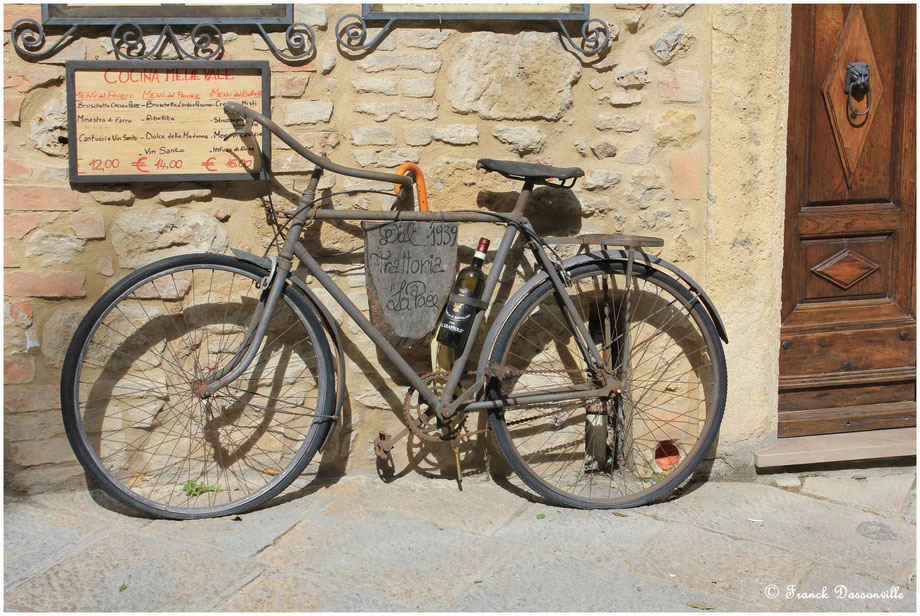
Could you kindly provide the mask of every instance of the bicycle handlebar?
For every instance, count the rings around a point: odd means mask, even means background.
[[[296,152],[314,164],[330,172],[342,175],[364,179],[408,186],[413,185],[413,178],[409,176],[351,168],[334,163],[324,156],[317,155],[304,147],[293,137],[264,115],[237,102],[226,102],[223,107],[226,113],[251,121],[256,121],[269,130]]]

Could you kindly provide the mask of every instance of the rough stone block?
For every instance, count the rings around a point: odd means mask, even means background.
[[[31,121],[29,129],[29,138],[32,146],[50,156],[61,157],[67,157],[67,117],[66,106],[63,96],[53,98],[48,101],[36,117]]]
[[[615,78],[615,82],[620,86],[627,89],[639,89],[651,82],[647,67],[639,67],[622,71],[616,74]]]
[[[698,102],[702,101],[703,85],[700,74],[695,71],[678,69],[674,70],[663,69],[659,76],[659,93],[663,102]]]
[[[21,353],[17,353],[4,358],[4,384],[22,384],[31,382],[34,378],[35,374],[35,361],[33,357]]]
[[[4,189],[4,210],[30,210],[65,211],[78,209],[77,193],[68,187],[55,187],[28,185],[6,185]]]
[[[685,53],[690,47],[694,40],[693,35],[686,31],[683,22],[679,21],[674,24],[654,42],[649,46],[657,61],[662,64],[668,64],[676,57]]]
[[[55,213],[35,212],[24,212],[20,213],[12,213],[4,215],[4,237],[20,239],[33,230],[41,226],[49,223],[55,220],[59,215]],[[8,192],[11,187],[7,187]]]
[[[10,94],[4,96],[4,121],[19,124],[20,120],[20,112],[22,104],[24,100],[24,96],[14,95],[8,95]]]
[[[94,212],[76,212],[70,215],[70,223],[77,238],[84,239],[105,239],[105,221],[101,214]]]
[[[590,144],[590,148],[596,158],[603,159],[613,157],[616,155],[618,150],[616,145],[609,138],[601,138],[594,141]]]
[[[6,274],[4,278],[4,294],[11,297],[69,298],[85,297],[85,274],[81,272],[42,272],[31,270],[23,270]]]
[[[623,116],[611,116],[602,114],[598,116],[595,126],[597,129],[602,131],[611,130],[622,133],[628,133],[638,131],[641,125],[640,121],[636,119]]]
[[[389,128],[372,126],[370,127],[353,127],[348,134],[347,139],[357,146],[378,145],[396,145],[396,136],[395,131]]]
[[[697,124],[695,114],[675,109],[666,109],[661,116],[659,122],[654,131],[655,140],[660,146],[671,145],[682,147],[688,146],[701,131]]]
[[[161,258],[193,252],[221,252],[227,247],[227,232],[212,216],[203,212],[187,211],[181,212],[174,209],[135,206],[118,215],[110,229],[112,246],[118,256],[121,267],[136,268]]]
[[[403,96],[414,98],[429,98],[435,95],[435,77],[420,77],[418,78],[404,78],[399,80],[399,93]]]
[[[329,121],[333,112],[333,101],[325,101],[317,100],[291,104],[287,108],[284,121],[286,125],[314,124]]]
[[[168,206],[177,205],[187,203],[194,201],[205,201],[210,199],[211,195],[211,189],[192,185],[181,185],[175,190],[163,191],[158,194],[157,201]]]
[[[442,61],[438,54],[427,52],[420,52],[416,53],[377,53],[371,54],[356,63],[358,68],[366,72],[372,73],[384,71],[405,70],[417,70],[427,73],[435,73],[440,69]]]
[[[6,88],[11,88],[21,93],[29,92],[37,88],[57,83],[62,82],[64,77],[63,67],[34,65],[24,67],[8,68],[6,72],[6,76],[4,84]]]
[[[356,92],[361,93],[372,93],[381,94],[389,96],[396,96],[398,93],[398,85],[396,81],[388,78],[368,76],[358,76],[353,79],[352,84]]]
[[[638,145],[619,153],[617,159],[620,163],[635,165],[643,165],[648,164],[654,147],[650,145]]]
[[[129,205],[133,204],[135,197],[133,193],[129,190],[105,190],[103,191],[91,191],[90,194],[95,201],[101,204],[108,205]]]
[[[624,92],[614,92],[601,94],[599,97],[600,102],[606,100],[614,107],[627,107],[641,104],[642,100],[641,94],[639,92],[629,91]]]
[[[571,87],[581,75],[581,67],[577,58],[563,48],[557,35],[552,33],[524,32],[517,34],[501,34],[489,32],[475,32],[464,37],[452,50],[449,71],[449,87],[447,96],[455,111],[462,114],[477,113],[482,119],[505,120],[560,120],[573,103]]]
[[[272,95],[287,98],[299,98],[303,95],[310,79],[309,73],[291,73],[287,74],[276,75],[272,79]]]
[[[609,170],[603,170],[591,171],[587,173],[584,179],[584,187],[588,190],[604,189],[619,183],[621,178],[619,173]]]
[[[404,136],[407,144],[415,146],[427,145],[433,141],[438,141],[453,145],[469,145],[478,143],[479,137],[478,127],[472,124],[454,124],[443,126],[413,126],[406,129]]]
[[[69,263],[75,255],[83,251],[85,247],[85,240],[72,235],[58,232],[50,232],[43,230],[38,230],[27,240],[25,255],[29,257],[46,256],[41,265],[47,267],[64,263]]]
[[[294,21],[304,23],[314,28],[325,29],[327,25],[327,7],[321,4],[303,3],[296,3],[294,6]]]
[[[397,39],[400,45],[408,47],[424,49],[436,49],[448,39],[451,33],[449,30],[423,29],[409,29],[398,31]]]
[[[434,120],[437,116],[437,103],[416,101],[409,102],[395,101],[391,102],[371,103],[359,103],[354,110],[358,113],[372,115],[377,122],[385,121],[394,115],[407,120]]]
[[[507,146],[509,150],[522,156],[526,154],[535,154],[542,151],[546,141],[547,135],[534,127],[527,126],[505,125],[497,125],[493,130],[492,134],[495,139]]]
[[[675,198],[679,200],[700,200],[702,193],[702,171],[698,156],[690,152],[677,152],[672,155],[670,161],[672,176],[672,189]]]
[[[4,31],[10,31],[14,23],[21,19],[32,19],[41,24],[41,6],[38,4],[23,4],[4,4],[3,8],[4,14]]]
[[[628,199],[642,209],[647,208],[652,201],[660,201],[665,199],[665,181],[661,173],[655,167],[648,167],[640,170],[631,178],[626,195]]]
[[[361,167],[374,166],[389,168],[397,167],[404,162],[410,162],[417,163],[419,160],[419,150],[406,148],[396,148],[384,150],[379,152],[372,150],[353,150],[353,156]]]

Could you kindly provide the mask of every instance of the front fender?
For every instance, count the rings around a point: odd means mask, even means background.
[[[720,338],[727,344],[728,340],[724,324],[709,296],[689,275],[673,264],[659,257],[639,252],[634,253],[635,265],[642,264],[670,273],[687,285],[699,298],[713,320]],[[530,279],[505,303],[492,324],[485,340],[477,369],[480,376],[484,373],[488,359],[498,334],[516,306],[537,287],[549,278],[544,270]],[[627,251],[620,249],[609,249],[579,254],[564,260],[563,265],[567,271],[594,261],[602,261],[627,262]]]
[[[336,348],[337,379],[335,384],[336,390],[335,405],[333,415],[333,422],[337,422],[344,404],[346,389],[345,354],[338,324],[331,314],[305,282],[291,273],[287,280],[301,291],[308,301],[317,311],[324,326],[331,337]],[[261,267],[269,276],[272,261],[241,250],[231,249],[234,255],[239,259]],[[324,441],[320,447],[320,451],[325,446],[334,430],[334,426],[327,433]]]

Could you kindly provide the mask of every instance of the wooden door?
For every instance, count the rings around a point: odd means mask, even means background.
[[[787,157],[787,184],[784,252],[778,435],[782,437],[915,426],[915,127],[915,5],[793,5]],[[871,105],[867,114],[853,118],[849,110],[844,85],[850,62],[865,62],[870,69]],[[870,103],[864,92],[852,100],[852,110],[861,113]]]

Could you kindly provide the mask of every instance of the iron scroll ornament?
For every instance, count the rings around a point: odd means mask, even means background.
[[[126,20],[114,24],[111,33],[111,47],[116,58],[127,60],[146,60],[161,55],[167,45],[171,45],[180,58],[203,60],[219,59],[223,55],[224,47],[223,33],[217,23],[204,21],[194,26],[189,35],[192,45],[191,51],[185,48],[170,23],[163,26],[155,42],[148,46],[141,24],[135,21]],[[45,46],[48,42],[43,25],[33,18],[22,18],[11,26],[11,40],[16,51],[20,56],[34,60],[51,57],[72,41],[79,25],[73,25],[50,46]],[[316,37],[312,28],[303,22],[294,22],[285,30],[285,50],[280,49],[272,40],[262,24],[256,24],[257,30],[275,56],[289,62],[301,62],[309,60],[314,54]]]
[[[867,63],[863,62],[852,62],[847,65],[844,87],[844,91],[847,95],[847,108],[852,119],[867,115],[871,109],[872,101],[872,96],[870,80],[870,69]],[[857,112],[853,105],[853,98],[860,100],[865,96],[868,98],[865,110],[861,112]]]
[[[337,21],[334,31],[339,45],[351,51],[359,52],[373,49],[393,28],[398,19],[390,17],[375,35],[368,41],[368,27],[365,18],[356,14],[346,14]],[[608,47],[610,42],[610,31],[608,25],[603,20],[596,18],[591,18],[584,21],[581,28],[581,44],[577,43],[569,33],[565,22],[561,19],[554,20],[559,30],[572,49],[586,57],[590,57],[600,53]]]

